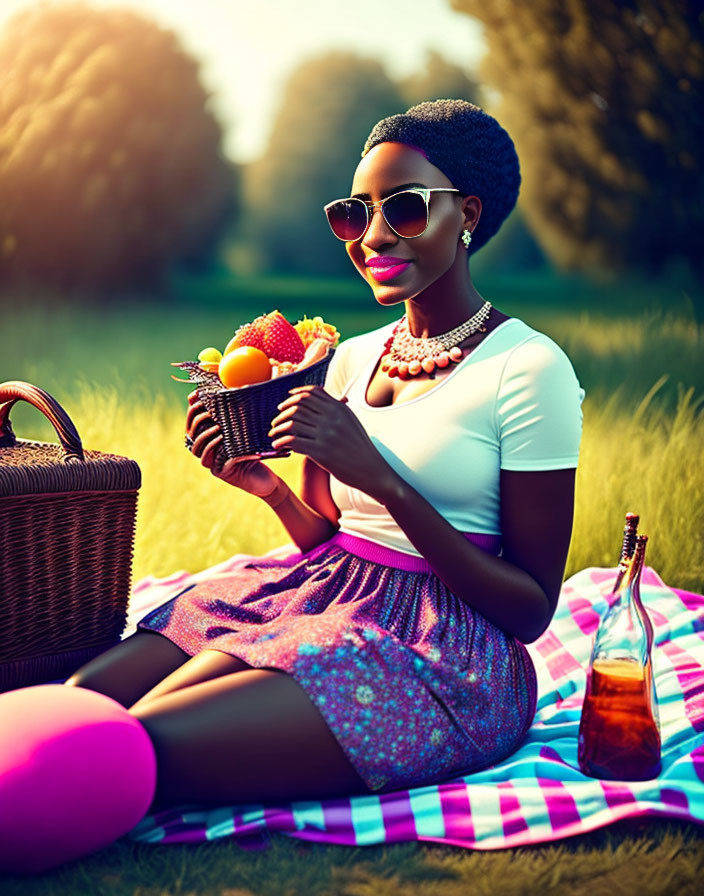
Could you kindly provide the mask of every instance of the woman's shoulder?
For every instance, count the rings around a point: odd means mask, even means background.
[[[506,338],[501,348],[502,361],[499,380],[498,397],[513,396],[520,393],[533,398],[537,395],[563,395],[565,400],[582,402],[585,394],[569,357],[563,348],[547,334],[530,326],[518,318],[511,318],[515,323],[505,334]]]
[[[504,363],[514,366],[532,367],[537,365],[552,364],[562,365],[567,364],[571,367],[571,362],[565,350],[553,339],[545,333],[529,325],[521,319],[516,317],[510,317],[499,329],[502,333],[497,332],[500,344],[495,347],[501,349],[504,354]]]
[[[513,325],[511,340],[507,340],[501,362],[495,401],[495,418],[500,443],[501,469],[509,471],[532,471],[565,469],[577,466],[582,427],[582,403],[585,395],[569,358],[560,346],[546,334],[520,321]]]

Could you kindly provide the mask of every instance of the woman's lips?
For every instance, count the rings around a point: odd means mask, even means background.
[[[405,259],[387,256],[376,256],[365,261],[366,266],[370,271],[375,280],[382,282],[392,279],[398,276],[410,266],[411,262]]]

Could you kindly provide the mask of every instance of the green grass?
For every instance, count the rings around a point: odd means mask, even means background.
[[[291,318],[321,313],[347,336],[378,326],[397,315],[336,291],[334,284],[271,280],[244,284],[230,307],[224,282],[219,303],[212,300],[213,284],[206,285],[204,307],[192,300],[197,285],[182,282],[172,304],[121,305],[98,310],[33,310],[20,302],[3,312],[0,327],[0,379],[27,379],[55,394],[73,419],[86,447],[135,457],[142,469],[133,578],[207,567],[237,552],[260,553],[288,539],[274,514],[260,502],[212,478],[182,447],[187,386],[171,381],[169,361],[191,357],[205,344],[223,345],[240,322],[278,306]],[[704,437],[702,343],[683,296],[663,294],[668,313],[655,306],[656,287],[644,292],[640,284],[598,289],[580,281],[505,278],[479,288],[504,310],[545,331],[567,350],[587,393],[573,537],[566,574],[587,566],[615,564],[624,512],[636,509],[650,538],[647,560],[669,584],[704,592],[704,470],[700,461]],[[693,894],[704,873],[704,834],[693,826],[651,821],[623,824],[548,846],[484,853],[427,844],[357,848],[311,845],[277,836],[270,851],[248,854],[231,841],[194,847],[152,847],[121,841],[96,855],[32,880],[0,879],[3,896],[65,894],[213,894],[255,896],[308,893],[377,896],[389,894],[544,893]],[[35,410],[17,404],[11,414],[17,436],[55,441],[53,430]],[[299,479],[300,458],[272,461],[292,485]],[[323,293],[345,299],[338,306]]]
[[[501,851],[479,852],[437,844],[407,843],[356,848],[307,843],[275,834],[267,851],[243,852],[233,840],[195,845],[151,846],[120,841],[96,854],[35,878],[0,877],[3,896],[467,896],[515,896],[539,893],[548,896],[592,896],[596,893],[612,896],[663,896],[698,896],[704,871],[704,834],[694,826],[673,822],[635,820],[552,844]]]

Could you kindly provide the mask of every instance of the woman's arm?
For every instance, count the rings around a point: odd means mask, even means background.
[[[339,527],[325,516],[319,513],[295,494],[281,478],[273,494],[262,497],[264,501],[270,505],[301,552],[305,553],[333,536]]]
[[[301,497],[306,504],[322,516],[328,519],[337,531],[340,511],[333,500],[330,488],[330,473],[309,457],[303,457]]]
[[[339,510],[332,500],[329,488],[329,473],[306,456],[303,465],[301,499],[279,477],[279,483],[273,493],[263,498],[274,510],[291,537],[302,552],[306,552],[332,537],[338,529]]]
[[[536,639],[550,623],[558,597],[572,528],[575,470],[571,469],[542,472],[502,472],[500,481],[503,544],[503,557],[494,557],[471,543],[424,498],[395,472],[375,447],[352,411],[318,387],[301,387],[280,405],[281,412],[272,423],[272,444],[304,454],[341,481],[363,491],[385,506],[407,537],[451,591],[497,626],[527,644]]]
[[[214,476],[263,500],[275,511],[291,538],[303,553],[332,537],[337,529],[338,512],[329,493],[328,474],[307,458],[304,462],[303,489],[302,501],[277,474],[255,456],[226,460],[222,448],[223,437],[219,427],[206,410],[196,391],[189,395],[189,406],[186,423],[186,434],[193,440],[189,450]]]
[[[373,497],[384,504],[414,546],[425,558],[450,591],[502,629],[525,643],[533,642],[548,626],[556,607],[568,552],[573,518],[575,469],[531,472],[500,471],[503,555],[496,557],[475,546],[446,520],[417,492],[393,472]]]

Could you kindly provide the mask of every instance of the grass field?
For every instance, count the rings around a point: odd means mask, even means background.
[[[131,844],[122,841],[84,860],[64,866],[35,879],[0,877],[3,896],[471,896],[635,896],[699,896],[704,875],[704,836],[693,826],[655,821],[618,823],[612,827],[554,844],[502,851],[479,852],[427,843],[401,843],[388,846],[347,847],[312,844],[275,836],[268,851],[245,853],[231,840],[193,846],[175,845],[165,847]]]
[[[348,337],[398,316],[363,302],[356,287],[284,282],[243,284],[229,307],[227,283],[199,308],[195,283],[180,282],[172,303],[115,306],[97,311],[33,309],[20,300],[4,305],[0,333],[0,380],[25,379],[50,391],[71,415],[86,447],[135,457],[142,470],[133,578],[205,568],[237,552],[260,553],[288,539],[270,509],[209,476],[182,446],[187,387],[171,381],[169,361],[193,357],[205,344],[223,345],[240,322],[278,306],[291,318],[321,313]],[[639,511],[649,541],[647,561],[669,584],[704,592],[704,469],[701,461],[704,438],[702,342],[684,295],[640,284],[596,288],[581,281],[548,280],[497,280],[478,287],[501,308],[549,334],[567,351],[587,392],[573,538],[566,575],[587,566],[615,564],[625,510]],[[379,896],[394,894],[527,893],[695,893],[704,873],[704,838],[694,826],[650,822],[625,825],[544,847],[487,854],[417,843],[355,849],[306,845],[280,837],[266,853],[244,853],[232,842],[200,847],[138,847],[122,841],[92,857],[31,881],[0,880],[0,890],[8,896],[71,894],[213,894],[255,896],[310,893]],[[17,436],[54,440],[53,430],[35,410],[17,405],[11,415]],[[299,479],[300,462],[296,456],[273,462],[292,485]]]

